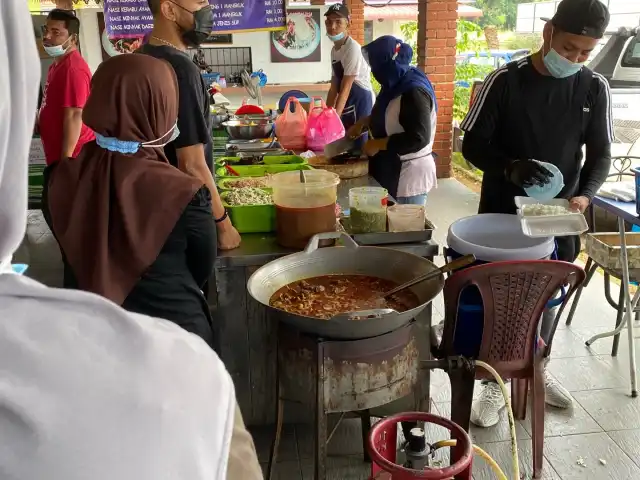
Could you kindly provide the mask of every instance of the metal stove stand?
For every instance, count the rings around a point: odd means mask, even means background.
[[[371,416],[385,416],[388,412],[377,414],[378,407],[385,406],[401,398],[413,395],[413,410],[429,412],[429,370],[420,368],[420,361],[418,335],[420,328],[415,321],[392,332],[376,337],[358,340],[331,340],[301,333],[281,323],[278,334],[278,349],[276,429],[267,472],[267,480],[273,478],[284,415],[284,401],[291,401],[315,406],[314,411],[315,466],[314,471],[314,480],[326,480],[327,445],[345,414],[355,414],[361,418],[363,445],[371,425]],[[340,419],[331,432],[327,432],[327,414],[340,414]],[[365,448],[364,460],[369,461]]]

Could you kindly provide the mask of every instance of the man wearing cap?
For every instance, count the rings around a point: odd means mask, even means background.
[[[341,119],[346,130],[371,114],[375,96],[371,82],[371,70],[363,56],[361,46],[349,34],[350,13],[345,4],[332,4],[325,14],[325,25],[328,37],[334,44],[331,52],[332,70],[331,86],[327,96],[327,106],[335,108]]]
[[[562,174],[564,186],[557,197],[569,200],[571,208],[583,212],[607,177],[610,168],[613,134],[610,91],[605,78],[583,66],[603,35],[609,22],[609,11],[599,0],[561,0],[553,19],[545,19],[542,49],[528,57],[510,63],[494,71],[487,77],[461,127],[465,132],[462,151],[466,159],[484,172],[479,213],[517,213],[513,197],[526,195],[524,188],[549,185],[554,174],[538,162],[547,162],[556,166]],[[472,409],[471,422],[483,427],[494,426],[505,403],[497,384],[487,382]],[[545,373],[546,403],[566,409],[572,405],[570,393]],[[574,262],[580,250],[579,236],[556,237],[557,255],[560,260]],[[540,335],[547,342],[554,328],[555,310],[547,310],[542,318]],[[586,155],[583,162],[583,149],[586,145]]]

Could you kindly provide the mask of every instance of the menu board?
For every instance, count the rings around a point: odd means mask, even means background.
[[[285,0],[209,0],[213,10],[214,20],[213,33],[231,33],[247,31],[276,30],[284,29],[285,21]],[[142,37],[153,28],[153,17],[149,9],[147,0],[104,0],[104,12],[106,31],[109,39],[137,38]]]
[[[246,31],[279,30],[284,29],[286,13],[285,10],[285,0],[245,0],[241,1],[233,0],[209,0],[214,12],[214,32],[235,32]]]
[[[153,28],[153,17],[149,9],[147,0],[104,0],[104,7],[105,29],[109,39],[140,38]]]

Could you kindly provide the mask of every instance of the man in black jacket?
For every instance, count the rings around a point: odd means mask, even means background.
[[[552,173],[533,159],[555,164],[562,173],[565,185],[558,197],[568,199],[573,209],[584,212],[609,173],[613,135],[610,91],[606,79],[583,65],[604,34],[609,21],[608,9],[598,0],[562,0],[553,18],[547,21],[543,33],[544,45],[537,53],[499,68],[487,77],[461,127],[465,132],[462,151],[466,159],[484,172],[479,213],[517,213],[513,197],[526,195],[523,188],[548,183]],[[497,424],[499,411],[506,405],[498,387],[495,383],[486,383],[472,410],[471,422],[486,427]],[[550,376],[546,374],[546,402],[556,407],[567,408],[573,403],[570,394]],[[558,259],[574,262],[580,250],[579,236],[556,237]],[[547,341],[552,329],[555,311],[546,311],[541,324],[541,337]],[[586,156],[583,163],[583,149],[586,145]]]

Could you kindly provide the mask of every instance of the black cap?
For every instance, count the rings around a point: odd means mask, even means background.
[[[586,36],[597,39],[602,38],[609,23],[610,15],[606,6],[599,0],[562,0],[558,5],[556,12],[552,18],[542,18],[542,20],[551,22],[553,26],[565,32],[573,34]]]
[[[330,14],[334,14],[339,16],[343,18],[349,19],[350,13],[349,9],[345,4],[341,3],[330,5],[324,16],[329,16]]]

